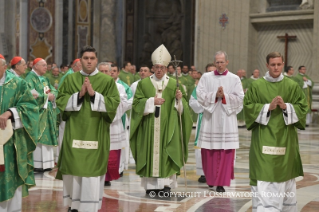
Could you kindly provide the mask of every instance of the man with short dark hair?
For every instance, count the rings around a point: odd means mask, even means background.
[[[300,156],[297,129],[305,129],[305,121],[308,108],[306,98],[301,88],[296,83],[282,75],[282,71],[284,64],[282,55],[278,52],[272,52],[267,55],[266,59],[268,71],[263,78],[257,80],[252,83],[250,88],[247,92],[244,99],[245,118],[248,131],[252,130],[251,142],[249,154],[249,173],[252,195],[252,205],[253,211],[297,211],[296,188],[296,183],[295,178],[304,175]],[[287,193],[293,194],[287,196]]]
[[[169,65],[168,66],[167,71],[168,69],[167,74],[170,78],[171,77],[175,77],[173,76],[175,72],[174,66],[171,64]]]
[[[298,69],[299,73],[295,76],[298,81],[303,84],[302,88],[304,92],[307,99],[308,107],[308,111],[306,119],[306,126],[308,127],[312,120],[311,119],[312,98],[312,89],[314,84],[310,77],[307,75],[306,74],[306,67],[304,66],[300,66]]]
[[[56,91],[58,88],[58,86],[61,79],[63,75],[59,72],[59,68],[55,66],[53,66],[51,72],[46,75],[48,76],[46,76],[49,80],[51,85],[55,87]]]
[[[82,70],[73,74],[67,76],[59,89],[59,94],[57,100],[57,104],[61,112],[63,121],[67,121],[63,138],[61,153],[59,157],[57,179],[63,180],[63,192],[64,204],[69,206],[69,209],[75,211],[85,211],[96,212],[101,209],[105,175],[107,167],[110,145],[110,135],[109,128],[116,114],[116,110],[120,102],[119,94],[114,80],[108,76],[99,72],[96,68],[98,62],[96,50],[90,46],[82,47],[80,60],[82,65]]]
[[[123,69],[120,71],[119,78],[125,83],[129,86],[135,81],[134,76],[131,72],[131,70],[132,66],[130,62],[126,61],[125,61],[123,65]]]
[[[122,152],[129,148],[127,140],[125,122],[125,112],[132,108],[132,101],[129,101],[126,93],[125,88],[122,84],[116,83],[116,85],[120,95],[120,103],[117,108],[116,115],[110,127],[110,151],[107,169],[107,172],[105,176],[105,186],[111,186],[111,181],[118,179],[120,176],[120,165]],[[119,73],[118,69],[111,69],[111,65],[106,62],[101,62],[98,66],[98,70],[103,73],[112,77],[116,82],[118,78]],[[124,118],[122,119],[123,115]]]

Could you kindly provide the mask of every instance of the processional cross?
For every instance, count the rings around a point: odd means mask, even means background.
[[[285,68],[288,64],[288,43],[290,39],[295,39],[298,37],[296,36],[289,36],[288,33],[285,33],[285,36],[277,36],[277,38],[281,39],[285,39],[285,62],[284,60],[285,64]]]
[[[184,152],[183,135],[183,131],[182,124],[181,113],[179,112],[180,129],[181,141],[182,150],[183,162],[184,178],[185,188],[187,192],[186,170],[185,167],[185,157]],[[174,56],[174,61],[173,59],[170,63],[174,66],[176,78],[176,85],[178,90],[179,88],[179,84],[177,70],[178,65],[184,61],[178,60],[177,61],[175,54]],[[176,101],[177,105],[179,101]],[[182,102],[181,103],[182,105]]]
[[[179,87],[178,77],[177,74],[178,76],[177,71],[177,67],[180,66],[178,65],[184,61],[178,60],[177,61],[175,54],[174,56],[174,61],[173,59],[170,63],[174,66],[176,78],[176,85],[178,89]]]

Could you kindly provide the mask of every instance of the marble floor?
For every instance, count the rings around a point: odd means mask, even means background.
[[[207,185],[197,181],[198,177],[195,170],[195,157],[193,143],[195,130],[193,129],[192,137],[189,146],[189,159],[185,167],[187,175],[187,190],[185,186],[184,171],[178,178],[178,188],[171,190],[175,193],[169,197],[153,197],[145,194],[145,190],[140,187],[140,177],[135,174],[135,168],[133,164],[124,173],[123,177],[113,182],[111,186],[105,187],[102,208],[100,211],[123,212],[144,212],[148,211],[167,212],[177,211],[175,212],[194,211],[198,212],[211,211],[218,212],[251,211],[251,197],[249,197],[250,188],[249,184],[248,155],[250,143],[250,137],[251,133],[245,129],[239,129],[240,137],[240,147],[237,151],[236,155],[235,172],[235,178],[231,183],[231,187],[225,187],[228,196],[221,196],[216,194],[212,191],[208,190]],[[304,176],[296,178],[297,184],[297,191],[298,211],[309,212],[319,211],[319,125],[311,125],[305,131],[298,131],[302,161],[303,162]],[[35,174],[36,182],[37,186],[31,189],[29,196],[23,199],[23,212],[62,212],[67,211],[67,207],[63,206],[62,193],[62,181],[55,180],[56,168],[49,172]]]

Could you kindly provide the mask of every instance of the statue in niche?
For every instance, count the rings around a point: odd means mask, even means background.
[[[151,55],[154,50],[154,45],[151,41],[151,35],[149,33],[145,33],[143,36],[144,43],[143,46],[142,54],[140,60],[140,64],[144,64],[150,67],[152,66]]]
[[[313,0],[302,0],[302,4],[301,2],[300,7],[302,9],[313,9],[314,8],[314,4]]]
[[[172,0],[166,1],[160,0],[155,3],[155,7],[157,4],[159,8],[165,9],[165,11],[169,12],[170,17],[163,23],[158,23],[157,28],[157,32],[161,35],[162,41],[162,42],[166,47],[172,56],[175,55],[177,59],[182,59],[183,54],[181,38],[181,22],[182,18],[181,13],[181,6],[179,0],[170,1]]]

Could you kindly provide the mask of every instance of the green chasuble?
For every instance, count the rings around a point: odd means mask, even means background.
[[[286,75],[286,72],[284,75],[285,77],[294,81],[297,83],[298,83],[298,84],[302,90],[303,84],[304,86],[304,81],[303,80],[301,81],[294,76],[290,76]]]
[[[35,72],[31,71],[25,79],[29,86],[31,90],[35,89],[40,95],[36,98],[37,104],[38,102],[40,116],[39,123],[39,139],[37,142],[45,145],[56,146],[58,145],[57,141],[58,131],[56,123],[57,121],[56,109],[53,106],[52,102],[50,101],[47,102],[47,109],[43,108],[48,98],[48,94],[44,93],[44,89],[47,85],[52,93],[57,97],[57,90],[51,85],[49,81],[46,77],[38,76]]]
[[[59,85],[59,83],[63,75],[60,73],[59,72],[58,76],[54,76],[51,72],[49,75],[48,73],[46,77],[49,79],[51,85],[57,90]]]
[[[127,85],[131,86],[131,83],[132,85],[134,81],[135,83],[135,79],[133,74],[132,73],[121,70],[120,69],[119,79],[126,83]]]
[[[1,101],[0,110],[1,115],[10,108],[16,108],[23,126],[22,128],[14,130],[14,134],[4,146],[4,151],[5,171],[0,173],[0,202],[12,199],[17,188],[22,186],[22,196],[24,197],[28,195],[28,188],[35,185],[33,170],[33,156],[32,152],[35,151],[38,134],[38,128],[39,112],[37,104],[33,97],[27,84],[24,80],[17,77],[11,73],[6,72],[5,83],[0,88],[0,103]]]
[[[104,97],[106,112],[102,112],[92,111],[90,97],[88,93],[85,94],[81,108],[79,111],[65,111],[68,101],[73,94],[80,92],[82,86],[86,76],[82,75],[79,71],[68,75],[59,89],[57,101],[58,107],[62,114],[62,118],[66,123],[60,155],[59,155],[57,179],[62,179],[62,175],[69,175],[85,177],[97,177],[105,174],[107,170],[108,159],[110,146],[110,125],[115,117],[117,108],[120,102],[119,92],[113,78],[100,72],[95,75],[89,77],[93,89]],[[97,149],[90,149],[73,147],[75,141],[83,141],[98,142]]]
[[[303,88],[303,90],[305,94],[307,100],[308,108],[308,113],[312,112],[311,111],[312,101],[312,89],[314,84],[312,80],[311,80],[309,76],[305,75],[303,75],[299,73],[294,77],[300,82],[298,83],[302,83],[302,88],[304,83],[303,77],[305,77],[309,80],[311,81],[311,85],[310,87],[307,83],[307,88]]]
[[[180,170],[183,165],[183,159],[180,129],[179,114],[175,107],[176,81],[173,79],[168,77],[168,82],[166,88],[162,91],[162,96],[165,100],[165,103],[161,105],[159,118],[156,118],[160,125],[159,129],[155,127],[155,113],[151,113],[147,115],[143,115],[147,99],[155,96],[156,90],[154,87],[150,77],[149,77],[139,81],[134,97],[132,109],[132,115],[130,129],[130,145],[133,156],[136,162],[136,173],[142,177],[155,177],[164,178],[172,176],[174,174],[179,174]],[[184,154],[186,163],[188,155],[188,144],[192,127],[192,123],[191,116],[189,111],[188,102],[185,97],[185,93],[183,88],[181,88],[183,95],[182,102],[183,106],[182,121]],[[156,156],[156,151],[159,151],[159,155]],[[160,138],[156,141],[154,137]],[[158,166],[154,166],[155,162]],[[153,173],[157,171],[157,175]]]
[[[303,172],[301,160],[299,152],[299,147],[297,129],[305,129],[306,114],[308,109],[305,95],[298,85],[290,79],[284,78],[280,81],[276,82],[265,81],[264,77],[252,83],[250,88],[245,95],[244,100],[245,119],[247,128],[248,130],[252,130],[251,145],[249,155],[249,161],[251,185],[256,185],[257,180],[271,182],[284,182],[299,176],[303,176]],[[299,120],[297,123],[286,125],[283,116],[283,111],[279,106],[270,112],[270,119],[267,125],[263,125],[255,122],[260,112],[265,104],[270,104],[271,102],[276,96],[281,96],[284,102],[292,104],[297,116]],[[265,146],[272,147],[284,147],[286,150],[284,155],[275,155],[262,153]]]
[[[195,139],[194,146],[197,146],[198,139],[201,126],[201,124],[203,113],[199,113],[198,116],[197,124],[196,135]],[[197,100],[197,96],[196,92],[197,88],[196,90],[197,87],[196,86],[192,93],[193,98]]]
[[[137,72],[133,75],[134,77],[134,81],[137,81],[141,79],[139,73]],[[133,84],[133,83],[132,82],[132,84]]]
[[[70,74],[74,73],[73,69],[70,68],[62,77],[59,83],[58,87],[60,88],[63,82],[67,75],[68,76]]]

